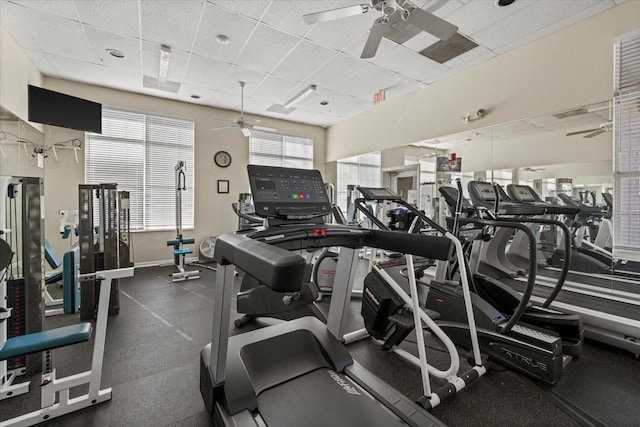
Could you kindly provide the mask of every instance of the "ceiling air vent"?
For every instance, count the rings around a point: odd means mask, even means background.
[[[447,40],[441,40],[430,46],[419,53],[424,56],[437,62],[443,64],[448,61],[469,51],[478,46],[475,42],[458,33],[457,33]]]

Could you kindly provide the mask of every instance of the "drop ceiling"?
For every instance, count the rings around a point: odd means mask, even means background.
[[[329,126],[373,107],[373,94],[385,88],[387,100],[419,89],[611,8],[625,0],[517,0],[509,7],[496,7],[493,0],[414,0],[416,5],[458,26],[459,32],[480,46],[441,65],[418,53],[439,40],[424,31],[400,45],[384,38],[376,57],[364,61],[360,55],[373,21],[381,15],[375,10],[365,14],[313,25],[305,25],[301,15],[360,3],[364,0],[113,0],[107,1],[69,0],[0,0],[0,24],[44,75],[192,103],[234,110],[240,110],[240,80],[246,81],[244,109],[248,113],[322,126]],[[143,87],[144,76],[158,78],[160,44],[172,48],[168,80],[179,84],[178,94]],[[319,89],[295,106],[289,115],[268,111],[275,104],[283,104],[312,83]],[[118,59],[108,54],[106,49],[116,49],[125,53],[125,58]],[[222,33],[229,38],[229,44],[220,44],[216,39]]]

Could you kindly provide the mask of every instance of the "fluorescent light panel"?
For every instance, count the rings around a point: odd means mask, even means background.
[[[311,85],[296,95],[284,104],[285,109],[286,108],[290,108],[295,104],[299,102],[310,95],[311,93],[317,89],[317,85]]]
[[[168,76],[169,63],[171,52],[171,47],[164,45],[160,45],[160,60],[158,78],[159,83],[166,83]]]

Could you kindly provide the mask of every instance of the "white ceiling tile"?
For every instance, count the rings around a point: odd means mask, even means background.
[[[436,62],[424,57],[422,61],[402,71],[401,75],[402,74],[406,76],[419,81],[423,81],[427,80],[431,76],[435,76],[445,72],[451,68]]]
[[[309,76],[337,54],[337,52],[320,46],[304,39],[273,71],[273,74],[291,80],[298,81],[302,81]]]
[[[236,61],[237,64],[256,71],[269,72],[277,66],[301,39],[274,29],[262,24],[259,24],[248,43]]]
[[[56,71],[49,62],[45,55],[41,51],[24,50],[25,53],[29,59],[42,74],[49,76],[58,76]]]
[[[105,66],[97,66],[98,73],[99,85],[116,89],[132,91],[133,92],[137,92],[143,89],[142,82],[142,75],[138,72],[132,72],[120,69],[113,68]]]
[[[237,86],[237,93],[228,93],[216,90],[212,95],[210,101],[210,105],[215,106],[222,108],[236,111],[240,111],[240,88],[241,87]],[[222,126],[218,120],[212,120],[212,125],[216,126]]]
[[[2,2],[2,24],[12,36],[21,38],[25,31],[29,31],[24,44],[17,43],[26,49],[37,50],[50,54],[69,57],[87,61],[92,59],[90,47],[82,26],[78,21],[74,21],[34,9],[24,7],[10,3]]]
[[[564,0],[560,1],[552,0],[539,0],[529,7],[512,14],[507,18],[485,29],[474,34],[474,39],[479,43],[491,49],[495,49],[507,43],[511,40],[516,40],[565,18],[603,2],[599,0]],[[611,7],[610,3],[606,8]]]
[[[379,52],[371,61],[373,63],[384,68],[398,72],[402,72],[415,66],[420,66],[425,61],[432,61],[418,53],[405,47],[383,39],[381,46],[386,45],[390,46],[390,49],[380,49]]]
[[[140,36],[139,29],[139,17],[138,2],[126,0],[94,1],[78,0],[76,5],[81,22],[110,32],[137,38]]]
[[[314,41],[323,46],[339,50],[341,50],[351,43],[352,40],[368,33],[375,20],[380,15],[377,11],[373,11],[364,15],[359,15],[320,23],[314,26],[311,32],[306,35],[306,38]]]
[[[189,84],[212,89],[218,87],[229,75],[231,68],[231,64],[219,61],[198,55],[192,54],[189,59],[186,72],[184,75],[184,82]],[[157,54],[150,66],[155,68],[156,72],[159,65],[159,59]],[[147,58],[145,54],[145,71]]]
[[[432,11],[430,7],[423,7],[423,9],[429,11],[435,15],[442,18],[446,18],[454,12],[464,6],[464,2],[457,0],[441,0],[440,2],[436,2],[437,9]]]
[[[458,9],[447,17],[447,21],[459,27],[459,32],[465,35],[472,35],[505,18],[536,3],[536,0],[518,0],[508,7],[497,7],[494,1],[486,0],[476,0],[469,2],[461,8]],[[537,0],[541,2],[547,0]]]
[[[205,8],[194,47],[193,52],[215,59],[226,62],[233,62],[238,56],[257,24],[255,21],[246,17],[237,15],[225,9],[216,6],[212,4],[206,3]],[[226,35],[229,39],[229,43],[225,45],[221,44],[216,41],[216,37],[221,34]]]
[[[358,73],[364,69],[366,62],[360,60],[344,54],[338,54],[326,63],[306,79],[307,83],[315,84],[324,88],[339,91],[339,88],[343,86],[343,80],[350,75]]]
[[[553,33],[561,29],[569,26],[603,11],[611,7],[613,5],[608,1],[600,1],[590,7],[564,17],[552,24],[544,27],[527,35],[504,44],[494,49],[497,54],[505,53],[511,50],[524,45]]]
[[[415,36],[405,42],[403,46],[411,50],[416,52],[420,52],[430,46],[439,41],[440,39],[426,32],[422,31]]]
[[[58,74],[69,80],[100,85],[102,75],[99,74],[97,65],[89,62],[50,54],[45,54],[46,58],[57,73]]]
[[[374,93],[382,89],[393,86],[404,79],[401,75],[386,69],[377,66],[373,64],[365,63],[362,69],[358,72],[350,75],[344,79],[339,87],[341,93],[353,96],[367,101],[372,100]]]
[[[246,96],[260,84],[267,76],[267,74],[258,72],[241,67],[237,65],[233,65],[227,74],[216,87],[216,90],[219,91],[230,94],[235,94],[239,101],[241,90],[238,82],[243,80],[246,84],[244,91]]]
[[[31,37],[33,34],[30,24],[32,13],[31,9],[12,3],[4,1],[0,1],[0,24],[16,42],[21,48],[36,51],[41,51],[39,44]]]
[[[118,69],[126,69],[140,73],[140,44],[139,40],[134,38],[118,35],[95,28],[91,27],[84,27],[92,50],[94,59],[102,65]],[[106,49],[116,49],[126,54],[125,58],[116,58],[106,52]]]
[[[242,15],[257,20],[262,16],[270,1],[260,0],[208,0],[208,2],[214,4],[237,14]]]
[[[297,87],[298,83],[293,81],[282,79],[271,75],[264,80],[262,82],[259,86],[252,88],[246,92],[250,97],[262,100],[270,100],[269,106],[270,105],[275,102],[283,103],[290,99],[285,97]]]
[[[303,19],[303,15],[329,9],[335,4],[334,0],[319,0],[315,1],[272,1],[266,13],[262,19],[263,22],[281,30],[282,31],[297,35],[302,36],[311,30],[313,26],[305,23]]]
[[[45,1],[39,0],[10,0],[14,3],[54,15],[73,20],[78,20],[78,15],[73,0],[49,0]]]
[[[250,97],[246,97],[244,104],[245,113],[249,115],[249,116],[254,115],[260,115],[262,111],[268,109],[273,103],[267,100],[258,98]]]
[[[178,0],[161,0],[162,7],[158,7],[158,2],[153,0],[142,0],[140,8],[141,10],[142,39],[148,42],[164,44],[174,49],[186,51],[191,51],[193,42],[204,4],[203,0],[182,1]]]
[[[187,102],[199,104],[206,105],[210,102],[215,92],[214,90],[201,86],[186,83],[182,83],[178,93],[179,99]],[[196,95],[201,97],[199,99],[195,99],[191,98],[192,95]]]

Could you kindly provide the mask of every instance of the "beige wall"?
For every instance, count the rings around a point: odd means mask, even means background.
[[[7,109],[20,118],[27,121],[28,117],[28,105],[27,101],[28,85],[41,86],[42,84],[43,76],[31,62],[5,30],[0,25],[0,105]],[[38,130],[42,130],[43,126],[38,123],[31,124]]]
[[[586,20],[486,62],[452,77],[396,99],[389,100],[364,113],[346,120],[329,128],[327,146],[327,160],[331,161],[350,156],[398,146],[472,129],[560,111],[607,100],[612,97],[613,77],[613,37],[637,28],[640,24],[640,1],[633,0],[624,3]],[[462,124],[461,117],[468,112],[472,113],[480,108],[488,109],[488,113],[483,120]],[[554,155],[553,151],[548,153],[550,160]]]
[[[232,120],[238,116],[236,112],[197,105],[51,78],[45,78],[44,88],[80,97],[112,106],[148,112],[192,118],[195,124],[195,229],[184,232],[186,237],[195,237],[197,244],[206,235],[217,235],[236,230],[238,221],[230,206],[237,198],[238,193],[249,191],[246,169],[248,162],[248,141],[236,128],[212,132],[210,129],[221,125],[211,117]],[[62,153],[60,163],[48,160],[45,172],[45,187],[47,198],[47,236],[51,241],[58,240],[57,233],[58,210],[75,208],[77,204],[77,186],[84,181],[84,163],[81,155],[79,166],[75,164],[72,151]],[[173,238],[176,231],[160,232],[139,232],[134,235],[134,250],[136,262],[150,262],[171,259],[171,250],[166,245],[166,240]],[[279,132],[312,137],[314,141],[314,166],[324,173],[325,157],[325,128],[261,117],[261,125],[276,128]],[[47,144],[75,137],[84,137],[83,133],[46,125],[45,140]],[[228,168],[223,169],[216,166],[212,158],[217,150],[227,150],[234,160]],[[230,194],[217,194],[217,183],[219,179],[230,180]],[[166,179],[174,181],[173,174]],[[174,205],[167,208],[173,210]],[[197,255],[197,245],[194,251]]]

